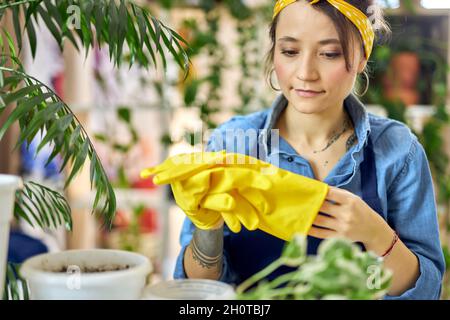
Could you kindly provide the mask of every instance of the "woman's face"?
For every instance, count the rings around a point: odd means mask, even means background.
[[[298,1],[283,9],[280,14],[276,31],[276,40],[274,58],[274,66],[280,88],[289,102],[297,111],[308,114],[325,112],[331,108],[342,106],[342,102],[350,93],[354,85],[357,74],[363,71],[366,63],[360,43],[352,33],[354,41],[349,45],[351,70],[347,71],[342,49],[339,42],[338,34],[332,22],[328,16],[318,11],[305,1]],[[321,93],[310,98],[302,96],[296,91],[300,89],[317,91]],[[297,41],[289,41],[290,37]],[[287,37],[287,41],[282,39]]]

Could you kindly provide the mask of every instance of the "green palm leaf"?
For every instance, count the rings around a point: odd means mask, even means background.
[[[90,158],[91,164],[90,170],[91,186],[96,189],[96,196],[93,211],[100,210],[106,217],[105,221],[110,225],[114,216],[116,208],[116,202],[114,192],[91,141],[81,124],[66,104],[48,87],[38,80],[26,74],[22,71],[0,66],[0,70],[3,74],[4,82],[9,84],[15,89],[0,92],[0,100],[7,104],[16,103],[16,107],[7,117],[5,122],[0,128],[0,140],[12,124],[17,121],[21,132],[15,148],[24,143],[30,144],[36,135],[41,134],[43,139],[37,149],[36,154],[46,145],[50,145],[53,151],[47,162],[48,164],[58,153],[64,158],[60,171],[68,169],[69,175],[65,182],[64,189],[72,182],[74,178],[81,170],[86,161]],[[23,218],[32,225],[36,224],[42,227],[55,227],[64,224],[67,228],[71,229],[70,209],[63,197],[56,192],[35,183],[31,182],[26,184],[24,188],[16,198],[16,216]],[[21,80],[26,86],[18,87]],[[0,116],[4,112],[5,108],[0,108]]]
[[[63,195],[47,187],[31,181],[25,183],[23,189],[16,192],[16,198],[14,211],[16,218],[22,219],[29,223],[32,227],[37,225],[42,228],[56,228],[61,225],[65,226],[67,230],[71,231],[72,227],[71,208]]]
[[[107,44],[111,60],[117,65],[121,64],[124,54],[124,44],[128,46],[127,59],[131,67],[134,62],[146,68],[152,64],[156,66],[156,56],[159,52],[165,71],[167,66],[166,59],[162,48],[165,46],[176,62],[185,72],[185,79],[189,71],[190,60],[181,43],[188,45],[186,41],[177,33],[152,16],[147,9],[140,6],[129,0],[60,0],[56,1],[46,0],[7,0],[5,4],[0,5],[0,15],[7,9],[12,10],[14,28],[17,42],[22,49],[22,34],[25,29],[27,33],[33,57],[36,51],[36,25],[38,21],[42,22],[50,31],[62,50],[66,38],[78,48],[77,37],[87,52],[97,43],[101,46]],[[22,12],[25,17],[24,27],[20,23],[19,18]],[[75,21],[75,28],[71,27]]]
[[[46,26],[62,50],[66,38],[79,50],[81,44],[87,53],[95,45],[107,45],[111,60],[118,66],[126,56],[130,66],[135,63],[147,68],[152,64],[156,67],[158,53],[166,70],[167,64],[163,48],[165,46],[176,62],[185,72],[184,79],[188,76],[190,60],[181,43],[188,45],[179,35],[156,19],[145,9],[127,0],[3,0],[0,5],[0,21],[6,10],[11,10],[15,36],[20,50],[23,46],[23,33],[27,32],[29,45],[34,58],[37,46],[36,31],[38,21]],[[83,127],[70,109],[49,87],[24,72],[14,46],[12,38],[5,30],[6,43],[0,35],[0,117],[5,111],[8,104],[16,105],[0,127],[0,141],[13,123],[19,122],[20,134],[15,148],[25,143],[29,145],[36,135],[41,134],[43,139],[37,149],[36,154],[47,144],[53,149],[47,164],[59,154],[64,158],[60,170],[69,169],[69,174],[64,187],[69,185],[88,159],[90,160],[90,173],[91,189],[97,189],[92,211],[98,210],[105,215],[105,223],[111,225],[116,209],[115,194],[92,144]],[[26,221],[31,225],[43,228],[54,228],[63,224],[69,231],[72,227],[70,207],[62,194],[42,185],[30,181],[25,183],[23,189],[16,191],[15,216]],[[7,274],[7,288],[4,299],[28,299],[28,288],[18,272],[18,265],[8,263]],[[78,26],[74,29],[69,26],[74,17],[71,8],[79,8]],[[128,48],[125,55],[125,44]],[[21,17],[25,18],[21,24]]]
[[[7,265],[6,276],[5,289],[4,293],[3,300],[23,300],[21,299],[28,300],[29,298],[29,292],[27,284],[25,279],[20,276],[19,271],[21,265],[14,263],[8,263]]]

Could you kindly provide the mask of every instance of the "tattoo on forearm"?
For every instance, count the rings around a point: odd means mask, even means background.
[[[221,255],[214,257],[209,257],[204,255],[198,248],[194,240],[193,242],[192,240],[191,247],[193,259],[199,263],[203,268],[207,268],[210,269],[219,265],[219,263],[221,260],[222,255]]]
[[[196,229],[194,232],[193,238],[190,245],[193,259],[199,263],[202,267],[210,269],[214,267],[221,267],[223,248],[223,228],[216,230],[207,230]]]

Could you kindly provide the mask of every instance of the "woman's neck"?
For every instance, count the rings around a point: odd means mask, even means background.
[[[292,105],[288,104],[277,121],[276,127],[280,130],[280,134],[290,141],[295,142],[295,144],[305,147],[311,150],[316,150],[321,149],[326,146],[330,139],[344,129],[346,121],[349,121],[350,128],[352,125],[351,120],[347,114],[343,105],[339,108],[333,108],[321,113],[307,114],[297,111]]]

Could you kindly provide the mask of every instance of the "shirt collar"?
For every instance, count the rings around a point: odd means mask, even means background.
[[[354,151],[357,152],[363,148],[367,142],[367,139],[371,131],[368,114],[362,102],[352,93],[344,100],[344,106],[352,119],[355,128],[355,132],[358,139],[358,143]],[[263,128],[260,133],[258,139],[264,146],[267,151],[268,149],[267,142],[270,134],[270,130],[274,128],[275,124],[283,110],[287,107],[288,101],[283,94],[279,94],[275,99],[270,108],[266,117]]]

